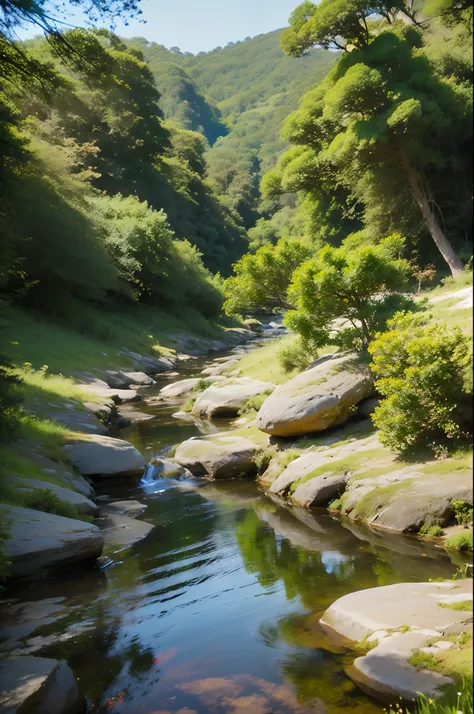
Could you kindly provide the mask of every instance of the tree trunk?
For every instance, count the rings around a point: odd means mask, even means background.
[[[403,167],[406,173],[416,201],[420,209],[426,226],[444,259],[449,266],[453,277],[462,272],[464,268],[463,264],[456,254],[451,244],[442,230],[431,208],[425,192],[420,178],[410,161],[406,148],[401,146],[401,156]]]

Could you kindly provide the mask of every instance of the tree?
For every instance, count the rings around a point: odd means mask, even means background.
[[[383,398],[372,417],[375,425],[380,429],[380,441],[394,450],[404,450],[417,444],[428,445],[441,439],[455,440],[472,433],[472,357],[468,340],[459,328],[450,328],[445,324],[429,323],[427,315],[405,315],[401,312],[388,322],[388,330],[378,336],[369,348],[372,358],[371,367],[376,377],[376,387]]]
[[[324,84],[289,121],[288,134],[299,150],[283,163],[283,183],[291,181],[300,189],[311,190],[311,184],[320,185],[322,173],[335,169],[339,180],[354,197],[362,198],[367,211],[409,191],[409,200],[417,205],[427,229],[453,275],[462,271],[463,265],[440,225],[435,189],[428,177],[441,167],[451,175],[452,182],[463,179],[457,172],[449,152],[443,151],[446,135],[470,135],[467,92],[437,76],[431,63],[421,51],[423,37],[415,27],[396,23],[371,34],[368,19],[375,11],[390,21],[395,11],[407,14],[406,6],[386,5],[377,7],[358,0],[324,0],[315,10],[298,12],[291,31],[296,39],[283,42],[283,48],[296,56],[315,43],[330,44],[332,38],[343,37],[346,51]],[[392,218],[401,222],[407,209],[406,199],[401,199]]]
[[[288,290],[288,302],[295,307],[288,311],[284,319],[286,326],[300,336],[312,354],[325,345],[334,344],[344,349],[365,350],[376,333],[384,328],[387,320],[403,306],[407,309],[414,308],[414,302],[398,293],[410,275],[410,267],[407,261],[399,257],[403,246],[403,239],[399,236],[392,236],[375,245],[363,245],[352,250],[343,246],[336,248],[327,245],[319,251],[314,258],[302,264],[295,272]],[[339,329],[334,326],[335,319],[341,323]]]
[[[310,254],[309,249],[296,240],[282,239],[275,246],[266,245],[258,249],[255,254],[245,254],[234,266],[234,276],[226,280],[224,284],[225,298],[224,309],[227,314],[244,314],[265,310],[286,309],[290,306],[287,299],[287,290],[292,278],[293,273],[296,268],[309,258]]]

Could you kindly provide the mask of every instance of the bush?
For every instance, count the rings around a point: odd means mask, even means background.
[[[10,364],[0,356],[0,443],[10,440],[14,435],[18,427],[18,414],[19,416],[18,406],[20,399],[17,389],[21,381],[16,377]]]
[[[455,518],[458,524],[465,524],[470,523],[473,519],[473,505],[466,501],[459,499],[452,499],[451,503],[455,516]]]
[[[297,370],[299,372],[303,371],[308,368],[315,358],[316,354],[313,352],[308,344],[300,338],[297,338],[293,343],[286,347],[283,347],[278,353],[278,360],[283,369],[287,373]]]
[[[438,324],[427,325],[427,317],[398,313],[388,324],[388,331],[379,335],[369,348],[372,359],[371,367],[376,377],[376,388],[383,398],[372,416],[373,423],[380,429],[380,441],[391,449],[401,451],[416,445],[432,445],[444,439],[457,440],[472,432],[472,421],[470,399],[472,392],[472,378],[470,374],[471,358],[468,341],[460,329]]]
[[[419,533],[420,535],[430,537],[441,537],[444,533],[443,529],[437,525],[431,525],[425,524],[420,528]]]
[[[76,508],[71,503],[67,502],[60,498],[49,488],[40,488],[24,491],[19,499],[23,507],[57,515],[63,517],[88,521],[91,520],[89,517],[79,514]]]

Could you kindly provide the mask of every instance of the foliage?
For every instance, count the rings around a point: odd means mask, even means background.
[[[343,246],[336,248],[326,246],[319,251],[314,258],[304,263],[295,271],[288,293],[288,301],[295,307],[285,315],[285,324],[299,335],[313,357],[318,349],[329,344],[334,344],[344,349],[352,348],[358,350],[366,349],[376,332],[384,328],[387,321],[402,305],[414,309],[414,304],[410,299],[396,293],[407,280],[410,269],[406,260],[399,257],[404,244],[400,236],[392,236],[373,246],[367,245],[351,250]],[[343,321],[343,325],[335,331],[333,322],[337,319]]]
[[[424,524],[420,529],[419,532],[420,535],[430,537],[441,537],[444,533],[443,529],[440,526]]]
[[[307,343],[299,337],[287,346],[281,348],[278,354],[278,359],[285,372],[288,373],[295,371],[301,372],[309,367],[315,356],[308,349]]]
[[[294,270],[306,260],[311,253],[301,242],[282,238],[275,246],[266,245],[262,247],[254,254],[247,254],[234,265],[235,276],[227,279],[224,285],[225,299],[224,309],[227,314],[246,314],[266,310],[273,310],[277,308],[288,308],[287,292]]]
[[[264,402],[272,392],[272,389],[268,389],[263,392],[262,393],[249,398],[245,403],[239,410],[239,415],[242,416],[246,414],[258,411]]]
[[[369,348],[372,358],[372,369],[376,377],[376,387],[383,398],[373,415],[373,422],[380,430],[380,439],[383,444],[395,450],[403,450],[418,444],[427,444],[440,439],[458,439],[473,429],[469,418],[472,387],[470,376],[471,359],[468,340],[458,328],[450,329],[446,324],[427,324],[427,316],[399,314],[387,323],[388,331],[379,335]]]
[[[472,677],[462,678],[461,682],[457,682],[453,685],[448,686],[443,693],[438,699],[434,700],[427,696],[421,695],[417,701],[414,714],[460,714],[473,714],[473,694]],[[401,714],[402,710],[399,704],[390,706],[388,710],[388,714]],[[404,714],[409,714],[408,708]]]
[[[18,423],[18,408],[20,400],[18,389],[20,381],[14,371],[12,365],[0,355],[0,444],[11,440],[17,431]]]
[[[422,240],[424,256],[443,257],[454,274],[463,268],[456,251],[472,241],[472,234],[466,239],[466,224],[472,199],[471,168],[465,159],[472,140],[472,131],[467,122],[471,115],[470,43],[461,37],[459,31],[422,32],[420,27],[394,20],[394,14],[412,16],[409,3],[382,2],[375,6],[362,0],[323,0],[319,5],[304,1],[290,17],[290,28],[282,35],[282,47],[297,57],[316,44],[326,47],[337,46],[346,50],[323,83],[304,97],[299,110],[288,118],[284,134],[295,146],[282,156],[272,180],[275,188],[300,191],[319,200],[336,186],[341,188],[347,197],[346,213],[355,209],[375,236],[396,231],[409,236],[411,246]],[[466,216],[464,223],[456,221],[455,213]],[[426,242],[429,234],[439,252]],[[449,133],[452,138],[448,148],[444,140]],[[436,54],[435,48],[441,45],[446,49]],[[374,21],[373,12],[383,17]]]
[[[468,502],[461,499],[451,499],[451,505],[455,515],[456,522],[459,524],[466,524],[470,523],[473,519],[473,504]]]

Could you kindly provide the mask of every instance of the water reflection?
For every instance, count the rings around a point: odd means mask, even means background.
[[[276,714],[304,714],[311,712],[374,714],[382,710],[345,677],[344,668],[354,657],[349,643],[325,630],[319,623],[320,614],[338,597],[352,591],[400,581],[450,575],[454,569],[447,554],[413,539],[396,537],[334,518],[324,512],[314,513],[266,496],[251,482],[156,481],[157,492],[147,493],[136,483],[106,484],[107,492],[123,498],[137,498],[147,504],[146,519],[156,526],[147,538],[122,552],[106,571],[72,572],[61,578],[7,590],[2,607],[2,651],[66,658],[77,676],[91,712],[119,714],[191,714],[238,714],[245,712]]]

